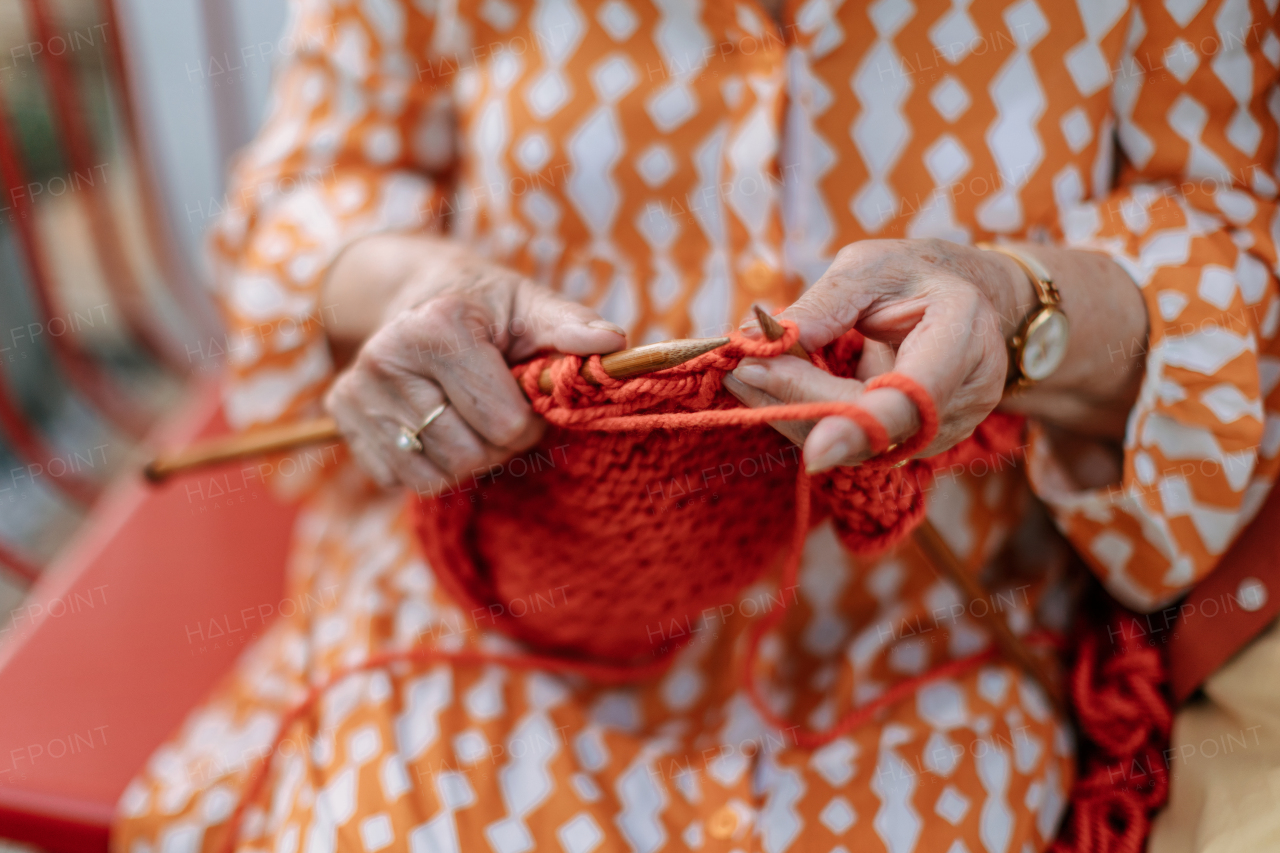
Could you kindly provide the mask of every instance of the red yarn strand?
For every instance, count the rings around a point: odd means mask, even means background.
[[[798,747],[805,749],[815,749],[871,721],[877,713],[914,695],[919,688],[933,681],[958,675],[995,658],[998,651],[994,646],[984,651],[940,665],[921,675],[899,682],[872,701],[848,712],[831,728],[821,732],[797,729],[794,738]],[[783,731],[795,728],[791,721],[773,711],[762,695],[754,671],[760,643],[768,631],[776,627],[785,618],[786,606],[765,614],[752,628],[743,665],[743,679],[749,696],[757,712],[771,727]],[[810,477],[802,471],[797,478],[796,497],[796,532],[779,582],[782,588],[792,588],[797,584],[800,564],[807,535],[810,510]]]
[[[886,430],[873,416],[854,403],[810,403],[751,409],[738,407],[721,387],[722,378],[744,357],[781,355],[799,338],[795,324],[784,321],[785,335],[774,342],[733,336],[731,344],[676,368],[626,380],[613,380],[603,373],[596,355],[587,360],[596,385],[580,377],[581,357],[537,358],[512,370],[540,414],[557,427],[594,433],[633,433],[703,431],[718,428],[756,428],[773,421],[845,417],[862,429],[871,447],[880,453],[890,445]],[[907,395],[918,408],[921,428],[892,452],[855,469],[841,469],[814,480],[801,469],[795,478],[795,516],[781,575],[783,588],[796,584],[813,511],[812,502],[815,490],[827,500],[845,544],[867,553],[904,537],[923,514],[923,486],[933,473],[930,463],[915,461],[906,470],[893,463],[906,461],[935,438],[939,421],[932,400],[924,389],[907,377],[889,373],[867,383],[867,388],[893,387]],[[447,661],[460,665],[502,665],[517,669],[537,669],[612,683],[654,678],[666,670],[675,651],[642,665],[561,655],[489,653],[473,649],[449,652],[431,647],[378,654],[359,664],[337,670],[284,713],[271,748],[247,780],[244,793],[231,819],[223,851],[234,851],[248,805],[260,798],[274,755],[291,727],[303,719],[331,686],[352,675],[402,663]],[[870,721],[877,713],[913,695],[924,683],[960,674],[997,657],[995,647],[951,662],[893,686],[872,702],[852,710],[826,731],[801,730],[795,739],[801,748],[813,749]],[[761,617],[750,629],[743,658],[743,678],[751,701],[764,720],[777,729],[795,728],[766,704],[755,673],[761,641],[786,615],[786,602]],[[851,333],[814,356],[814,363],[847,373],[861,350],[861,337]],[[431,564],[450,591],[474,600],[465,579],[454,581],[448,566]],[[543,369],[549,369],[554,383],[550,394],[540,392],[537,380]],[[425,501],[418,504],[421,530],[428,512]],[[1006,426],[1000,436],[1017,435]]]
[[[908,397],[916,408],[921,422],[917,431],[892,452],[885,457],[885,461],[894,463],[912,458],[930,444],[937,435],[939,422],[933,400],[926,390],[914,380],[902,374],[888,373],[871,378],[864,386],[867,392],[881,388],[891,388],[899,391]]]

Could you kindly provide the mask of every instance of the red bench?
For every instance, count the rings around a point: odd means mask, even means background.
[[[137,475],[113,486],[40,580],[0,638],[0,837],[32,843],[51,852],[105,850],[115,802],[153,750],[171,733],[279,609],[287,547],[296,509],[278,503],[258,481],[244,478],[238,468],[231,474],[205,472],[151,488]],[[155,437],[156,446],[182,446],[193,438],[227,431],[214,391],[204,387]]]

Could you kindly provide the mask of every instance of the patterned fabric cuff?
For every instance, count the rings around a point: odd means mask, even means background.
[[[1144,355],[1146,371],[1138,401],[1128,417],[1121,481],[1106,489],[1080,489],[1042,430],[1032,429],[1028,468],[1033,488],[1052,510],[1058,524],[1116,597],[1134,609],[1153,609],[1179,596],[1211,570],[1267,496],[1275,465],[1259,465],[1260,456],[1274,460],[1280,441],[1264,439],[1264,390],[1259,352],[1261,342],[1274,338],[1277,306],[1275,279],[1262,261],[1249,251],[1251,235],[1189,205],[1176,188],[1151,185],[1130,187],[1071,211],[1063,218],[1067,245],[1107,254],[1128,272],[1142,292],[1149,316],[1149,340],[1116,342],[1116,356]]]

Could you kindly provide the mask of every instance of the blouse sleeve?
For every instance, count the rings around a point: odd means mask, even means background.
[[[1065,210],[1062,223],[1066,244],[1110,254],[1140,287],[1150,319],[1149,341],[1114,341],[1116,357],[1145,347],[1146,370],[1139,399],[1127,421],[1122,483],[1103,489],[1077,488],[1043,432],[1033,427],[1028,468],[1034,489],[1053,511],[1058,524],[1113,594],[1130,607],[1150,611],[1180,596],[1210,571],[1261,506],[1276,475],[1280,422],[1277,273],[1277,118],[1280,114],[1277,74],[1280,52],[1274,18],[1260,0],[1212,0],[1175,5],[1142,0],[1134,8],[1122,63],[1115,70],[1112,97],[1122,164],[1116,189],[1101,198]]]
[[[227,209],[212,233],[211,244],[216,296],[226,320],[228,375],[223,405],[232,427],[244,429],[316,415],[333,370],[325,332],[335,310],[321,299],[322,282],[336,257],[355,240],[379,232],[440,228],[441,190],[436,178],[449,168],[455,153],[448,91],[431,60],[441,55],[441,25],[423,9],[436,5],[397,0],[376,4],[377,14],[360,12],[370,6],[326,0],[300,0],[291,4],[291,20],[281,46],[288,59],[276,72],[268,118],[256,139],[240,156],[230,180]]]

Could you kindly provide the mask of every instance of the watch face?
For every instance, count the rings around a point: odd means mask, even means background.
[[[1069,337],[1069,325],[1065,313],[1053,308],[1044,308],[1032,319],[1025,334],[1025,342],[1020,363],[1022,374],[1031,381],[1041,381],[1048,377],[1060,366],[1067,352]]]

